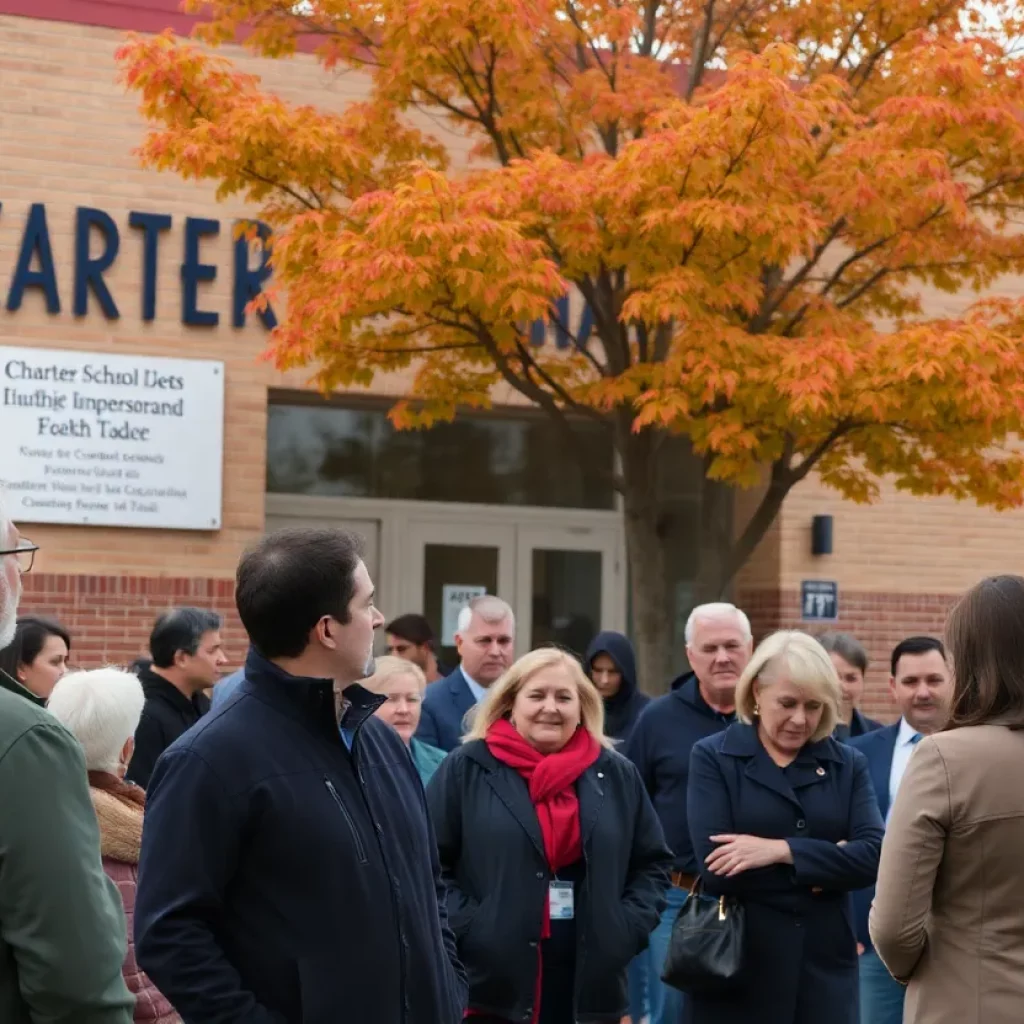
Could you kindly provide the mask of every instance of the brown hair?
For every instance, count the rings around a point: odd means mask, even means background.
[[[947,620],[946,633],[953,665],[954,683],[951,714],[946,729],[987,724],[996,719],[1010,727],[1024,729],[1024,576],[1002,575],[984,579],[965,594],[952,610]]]

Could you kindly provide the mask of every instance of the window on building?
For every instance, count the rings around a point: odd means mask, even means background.
[[[387,418],[387,408],[358,404],[345,405],[286,395],[272,396],[268,411],[267,491],[277,493],[609,510],[614,509],[614,493],[609,480],[585,469],[575,449],[550,419],[539,413],[461,414],[453,423],[437,425],[428,430],[397,431]],[[609,469],[614,464],[610,437],[599,423],[580,422],[574,426],[582,443]]]

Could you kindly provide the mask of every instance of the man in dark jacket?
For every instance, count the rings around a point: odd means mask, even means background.
[[[222,648],[220,617],[212,611],[190,607],[171,609],[157,619],[150,637],[151,664],[139,664],[137,671],[146,698],[141,720],[135,735],[135,747],[126,778],[146,790],[158,757],[175,740],[197,722],[210,708],[209,698],[202,692],[217,683],[220,668],[227,660]]]
[[[435,842],[416,768],[399,736],[373,713],[383,700],[354,683],[372,670],[373,631],[383,623],[356,536],[337,529],[282,530],[265,537],[241,559],[235,601],[252,644],[242,682],[229,699],[162,754],[149,787],[136,908],[136,951],[139,964],[187,1021],[230,1024],[458,1024],[465,1004],[466,985],[447,918]]]
[[[0,875],[0,1023],[5,1024],[131,1024],[134,1001],[123,980],[122,967],[126,948],[124,914],[116,889],[102,869],[98,827],[89,796],[84,753],[72,735],[11,677],[0,671]],[[12,640],[21,590],[20,574],[29,570],[36,547],[23,540],[4,512],[0,494],[0,648]]]
[[[693,671],[674,680],[670,693],[651,702],[639,717],[625,751],[640,771],[674,856],[674,866],[666,910],[651,937],[652,976],[649,980],[652,1024],[679,1024],[684,1011],[683,993],[659,982],[674,921],[699,870],[690,838],[687,816],[687,787],[691,749],[697,741],[726,729],[735,719],[734,689],[753,652],[751,628],[746,615],[731,604],[717,603],[697,607],[692,611],[685,630],[688,659]]]

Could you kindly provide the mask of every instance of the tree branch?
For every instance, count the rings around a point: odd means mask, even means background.
[[[730,551],[721,582],[722,587],[728,584],[753,553],[775,521],[785,499],[794,486],[806,477],[825,453],[841,438],[855,428],[857,424],[842,420],[794,469],[791,465],[792,438],[787,438],[786,450],[781,459],[773,463],[768,486],[758,506]]]
[[[703,22],[697,30],[685,97],[686,102],[690,102],[695,92],[702,82],[706,69],[706,62],[708,58],[708,45],[711,35],[714,16],[715,0],[706,0],[704,7],[704,17]]]

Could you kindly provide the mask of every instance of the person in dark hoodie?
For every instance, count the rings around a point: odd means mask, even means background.
[[[605,734],[621,746],[625,745],[642,710],[650,701],[650,697],[638,689],[635,664],[635,652],[631,641],[619,632],[605,631],[598,634],[589,645],[585,657],[585,669],[603,699],[605,714]],[[630,965],[628,973],[628,982],[630,1017],[632,1024],[639,1024],[649,1011],[648,991],[652,982],[649,978],[652,969],[649,948],[638,955]]]
[[[620,744],[626,743],[642,710],[650,702],[650,697],[639,691],[636,677],[635,654],[631,641],[621,633],[605,630],[595,637],[586,651],[585,668],[603,699],[605,712],[605,734]]]
[[[649,944],[656,977],[650,980],[651,1024],[680,1024],[686,1007],[683,993],[659,981],[675,919],[699,871],[690,836],[687,815],[687,790],[691,749],[700,740],[726,729],[735,719],[735,687],[753,652],[752,633],[747,615],[729,603],[700,605],[691,612],[685,631],[688,660],[693,670],[674,680],[670,693],[653,701],[640,714],[624,752],[636,764],[661,821],[667,842],[675,857],[667,906]]]

